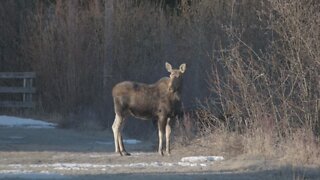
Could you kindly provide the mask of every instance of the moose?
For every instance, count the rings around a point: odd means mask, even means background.
[[[130,116],[145,120],[153,119],[157,123],[159,140],[158,153],[163,157],[163,137],[165,131],[166,143],[166,153],[170,156],[170,140],[171,128],[170,121],[181,114],[181,103],[182,77],[186,70],[186,63],[180,65],[179,69],[173,69],[171,65],[166,61],[165,66],[170,75],[169,77],[164,77],[153,84],[147,84],[129,81],[120,82],[113,87],[112,92],[114,103],[115,119],[112,128],[114,136],[115,150],[116,153],[120,153],[121,156],[129,156],[130,154],[125,149],[123,142],[122,131],[124,122],[127,117]]]

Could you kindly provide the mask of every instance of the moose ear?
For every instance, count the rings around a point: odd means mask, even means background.
[[[168,72],[171,72],[172,71],[172,67],[171,64],[170,64],[167,62],[166,61],[165,65]]]
[[[186,64],[184,63],[182,64],[181,64],[179,68],[181,73],[184,73],[186,69]]]

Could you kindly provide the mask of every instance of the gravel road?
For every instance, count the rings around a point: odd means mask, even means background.
[[[144,178],[151,179],[253,179],[293,179],[298,177],[306,179],[320,179],[320,171],[316,168],[303,168],[288,166],[278,166],[271,162],[254,158],[250,159],[232,158],[221,161],[186,162],[181,159],[187,156],[205,155],[196,153],[199,152],[192,147],[189,152],[188,149],[181,150],[173,149],[171,156],[166,156],[162,157],[155,152],[153,143],[149,142],[139,142],[132,140],[128,140],[126,146],[128,151],[132,153],[132,156],[122,157],[113,152],[114,148],[112,134],[108,131],[83,132],[71,130],[53,128],[49,129],[35,128],[0,127],[0,179],[111,179],[140,179]]]

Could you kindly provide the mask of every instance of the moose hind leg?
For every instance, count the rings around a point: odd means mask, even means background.
[[[118,141],[119,137],[120,123],[120,121],[119,123],[120,119],[118,114],[116,114],[115,117],[114,124],[113,122],[112,128],[114,137],[115,151],[117,153],[121,152],[119,150],[119,142],[118,144],[119,140]]]
[[[118,141],[120,152],[121,155],[124,156],[130,156],[131,154],[126,151],[124,145],[123,141],[122,132],[124,124],[124,119],[120,125],[119,136]]]
[[[121,133],[123,125],[123,121],[124,121],[123,117],[117,114],[116,115],[114,122],[112,126],[113,133],[114,135],[115,151],[116,153],[120,153],[120,155],[131,155],[125,151],[122,137],[122,133]]]

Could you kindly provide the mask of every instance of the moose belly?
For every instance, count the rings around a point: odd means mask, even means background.
[[[150,107],[150,110],[149,108],[145,109],[137,107],[135,108],[130,108],[129,111],[131,115],[135,117],[140,119],[147,120],[152,119],[154,116],[152,111]]]

